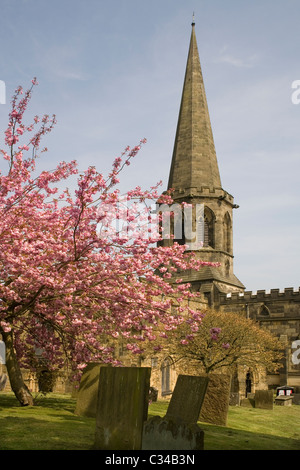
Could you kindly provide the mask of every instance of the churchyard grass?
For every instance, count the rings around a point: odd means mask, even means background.
[[[74,415],[76,401],[68,395],[50,394],[45,397],[41,396],[36,399],[36,406],[30,407],[20,407],[19,404],[12,393],[4,394],[0,391],[0,450],[83,450],[90,449],[94,441],[95,429],[95,420],[91,418],[85,418]]]
[[[74,413],[76,400],[68,395],[49,394],[45,397],[41,396],[37,400],[37,405],[33,407],[20,407],[13,394],[0,392],[0,450],[90,450],[93,444],[95,433],[95,418],[77,417]],[[295,405],[288,407],[274,406],[273,410],[267,410],[239,407],[229,407],[227,427],[217,426],[198,422],[199,426],[204,430],[204,450],[300,450],[300,406]],[[149,407],[149,417],[156,415],[164,416],[168,407],[168,402],[154,402]]]

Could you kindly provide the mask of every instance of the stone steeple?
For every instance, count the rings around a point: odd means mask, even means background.
[[[185,76],[178,122],[168,186],[170,188],[174,188],[176,191],[185,190],[185,196],[190,196],[194,190],[202,186],[206,186],[210,188],[221,188],[221,182],[207,102],[199,56],[195,32],[195,23],[193,22]]]
[[[221,292],[244,292],[244,286],[236,277],[233,272],[233,241],[232,230],[233,208],[239,207],[234,204],[234,198],[222,188],[205,91],[196,38],[194,21],[193,21],[187,62],[174,147],[169,177],[168,189],[174,189],[173,198],[175,203],[186,202],[194,207],[201,207],[205,209],[202,215],[202,226],[203,242],[202,246],[195,249],[191,248],[200,260],[220,263],[220,267],[203,267],[197,272],[179,273],[185,282],[190,282],[194,290],[199,290],[206,296],[213,305]],[[194,228],[199,225],[198,212],[194,210],[192,223]],[[183,236],[179,243],[189,244],[189,240]],[[183,230],[185,236],[187,231]]]

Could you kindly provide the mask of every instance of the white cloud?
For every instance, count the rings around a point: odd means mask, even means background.
[[[256,53],[250,56],[241,58],[233,54],[234,53],[227,52],[228,48],[228,46],[223,46],[223,48],[221,49],[219,57],[218,57],[213,61],[216,63],[226,63],[235,67],[242,68],[251,68],[253,67],[257,64],[259,57]]]

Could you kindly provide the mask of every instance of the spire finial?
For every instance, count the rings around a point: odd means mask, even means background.
[[[192,26],[196,25],[195,24],[195,13],[193,12],[192,22]]]

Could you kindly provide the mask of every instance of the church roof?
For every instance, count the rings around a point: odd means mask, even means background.
[[[192,194],[194,189],[199,189],[203,186],[211,188],[221,188],[221,183],[215,148],[213,136],[207,103],[195,32],[195,25],[193,21],[190,42],[181,102],[169,179],[168,189],[173,188],[179,191],[184,190]]]
[[[203,266],[198,271],[194,271],[186,273],[181,273],[180,278],[181,276],[182,282],[189,282],[193,283],[194,282],[199,281],[203,283],[204,281],[208,283],[214,281],[221,283],[220,285],[227,286],[227,287],[224,291],[228,292],[228,284],[229,285],[240,288],[241,289],[245,289],[245,287],[237,277],[233,273],[226,275],[223,274],[219,267],[207,266]]]

